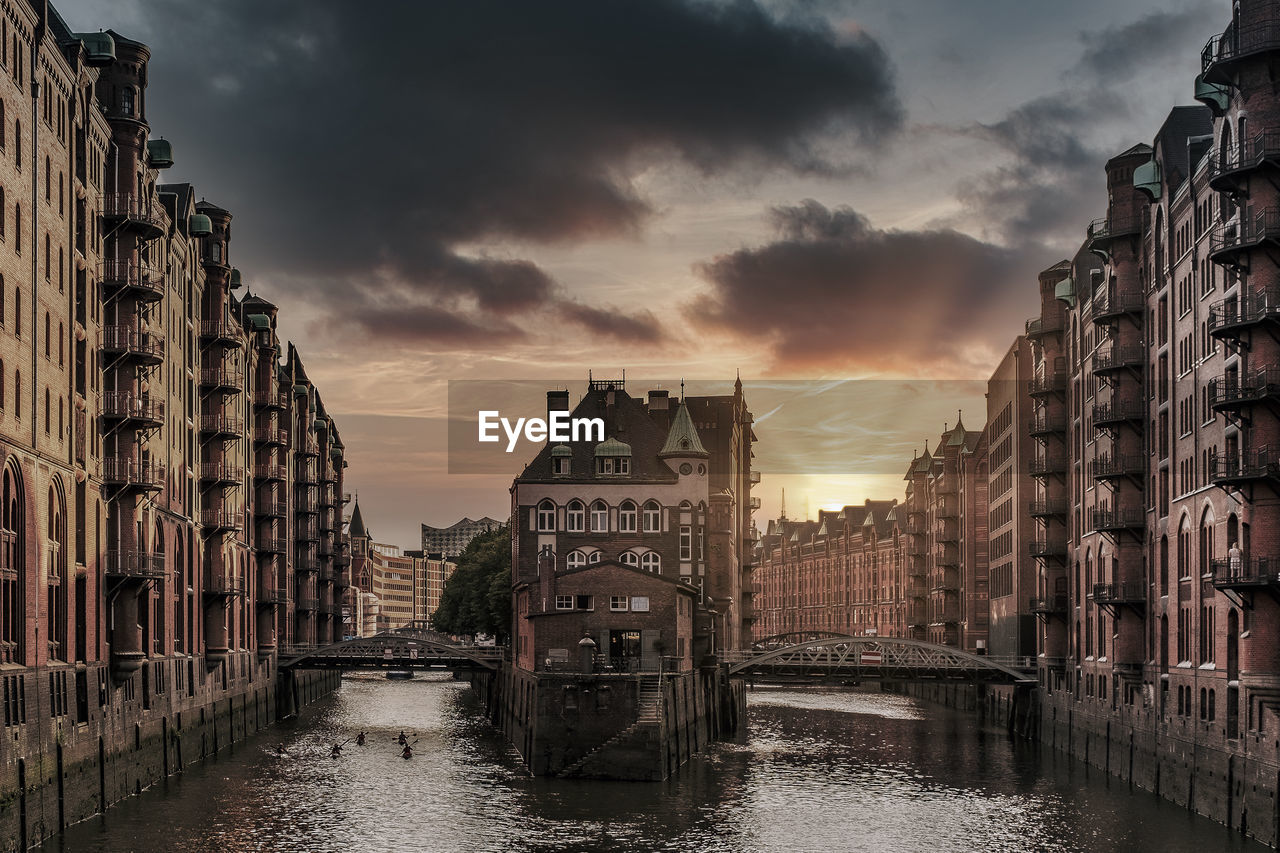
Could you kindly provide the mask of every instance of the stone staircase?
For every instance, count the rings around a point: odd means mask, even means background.
[[[611,749],[633,738],[647,739],[658,734],[661,728],[662,716],[662,688],[660,676],[642,678],[639,685],[637,720],[582,756],[576,761],[562,769],[557,775],[560,779],[578,776],[596,757],[606,754]]]

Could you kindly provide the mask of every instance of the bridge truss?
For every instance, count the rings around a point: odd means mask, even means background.
[[[345,669],[378,668],[387,669],[498,670],[503,656],[503,648],[493,646],[469,646],[457,644],[442,635],[419,629],[404,629],[362,638],[358,638],[322,646],[295,646],[282,649],[280,655],[282,669],[305,668],[338,668]]]

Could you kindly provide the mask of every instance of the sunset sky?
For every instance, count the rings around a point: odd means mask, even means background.
[[[780,487],[787,486],[789,512],[899,495],[909,455],[965,408],[966,427],[983,421],[982,383],[1035,307],[1035,273],[1072,253],[1106,202],[1101,166],[1109,156],[1152,136],[1170,106],[1189,103],[1201,45],[1230,18],[1227,1],[783,0],[776,2],[344,2],[68,0],[55,4],[73,30],[115,29],[152,47],[146,110],[153,134],[173,141],[177,163],[166,175],[234,212],[232,258],[250,289],[281,306],[281,331],[298,345],[348,448],[349,480],[376,539],[414,548],[420,521],[443,526],[464,515],[506,517],[510,475],[447,475],[445,415],[449,379],[569,379],[626,374],[635,394],[654,381],[703,380],[698,390],[725,394],[740,369],[756,414],[778,399],[778,380],[885,379],[958,380],[908,406],[872,392],[894,383],[812,384],[843,389],[820,405],[801,395],[786,403],[794,416],[772,436],[768,419],[759,420],[762,519],[777,513]],[[852,463],[872,447],[903,458],[895,474]],[[861,416],[878,406],[874,429]]]

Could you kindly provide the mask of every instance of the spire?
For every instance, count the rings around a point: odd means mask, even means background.
[[[704,457],[708,455],[700,440],[697,430],[692,421],[686,406],[682,400],[669,431],[666,442],[658,455],[661,459],[670,456],[700,456]]]
[[[368,538],[368,534],[364,523],[362,517],[358,502],[358,497],[357,495],[354,505],[349,528],[349,538]]]
[[[785,486],[781,490],[781,497],[780,520],[786,520],[785,494]]]

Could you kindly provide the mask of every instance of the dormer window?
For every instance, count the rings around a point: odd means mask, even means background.
[[[630,471],[630,459],[627,457],[597,457],[597,473],[607,475],[629,475]]]
[[[571,472],[571,464],[572,450],[567,446],[562,444],[554,446],[551,451],[553,476],[568,476]]]
[[[566,458],[553,458],[553,474],[557,476],[564,476],[570,474],[570,460]]]

